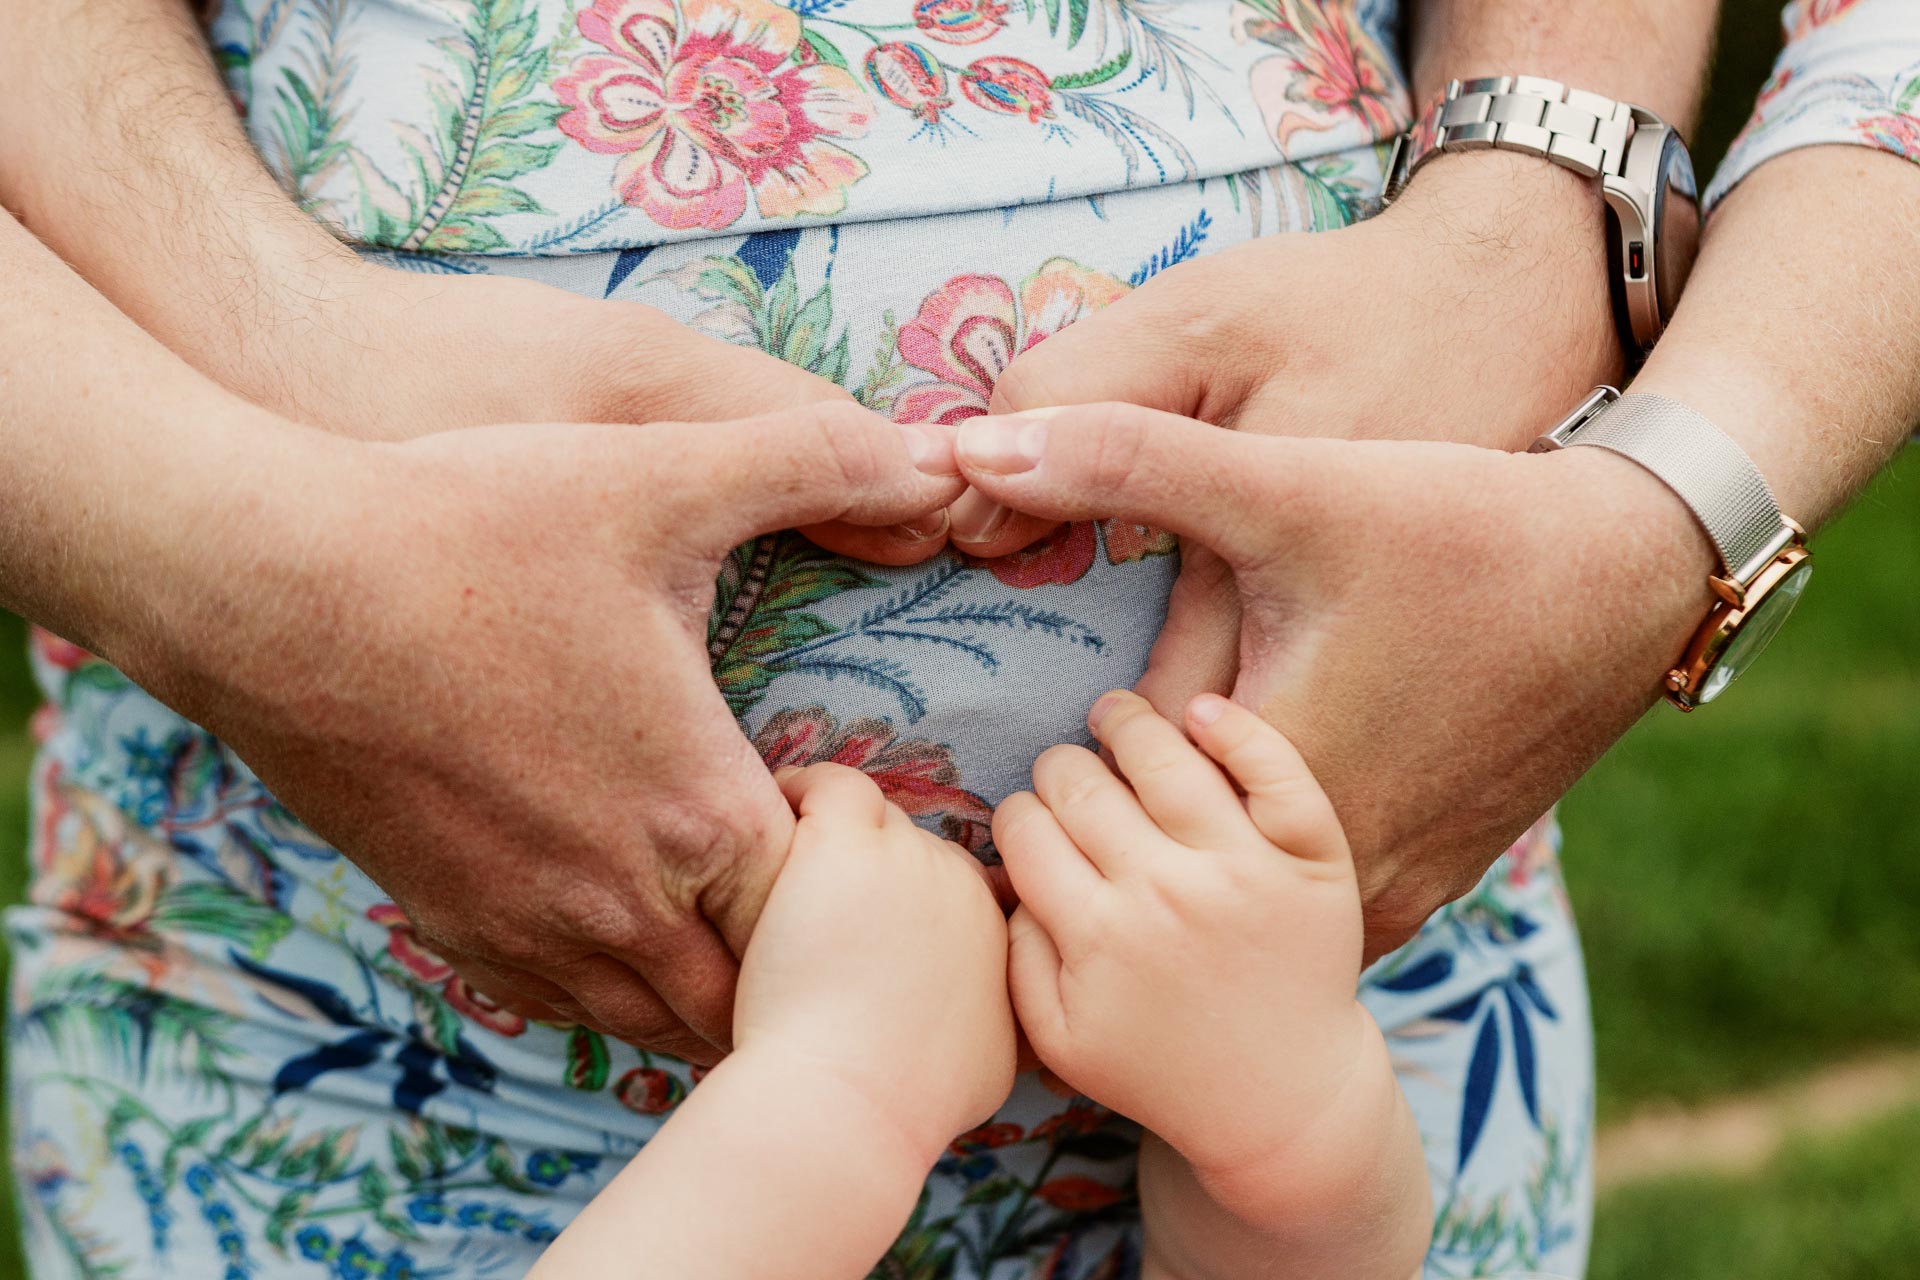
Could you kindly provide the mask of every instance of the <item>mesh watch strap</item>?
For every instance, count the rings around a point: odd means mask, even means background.
[[[1529,76],[1503,76],[1450,82],[1444,92],[1398,141],[1388,168],[1383,203],[1390,203],[1422,165],[1438,152],[1490,148],[1514,150],[1544,158],[1588,177],[1622,174],[1634,122],[1632,106],[1551,80]]]
[[[1766,482],[1744,450],[1706,418],[1672,399],[1636,392],[1611,401],[1593,399],[1540,443],[1546,447],[1595,446],[1629,457],[1667,484],[1695,514],[1714,544],[1731,579],[1746,585],[1800,533],[1784,520]]]

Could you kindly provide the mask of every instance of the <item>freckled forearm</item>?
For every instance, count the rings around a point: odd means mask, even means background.
[[[1417,102],[1425,102],[1451,79],[1504,74],[1535,74],[1648,108],[1686,133],[1698,111],[1718,7],[1717,0],[1418,0],[1413,6],[1413,85]]]
[[[1826,146],[1789,152],[1760,166],[1720,204],[1707,225],[1699,261],[1671,325],[1633,387],[1670,396],[1698,410],[1742,443],[1772,486],[1784,512],[1811,527],[1825,521],[1887,461],[1920,420],[1920,227],[1912,213],[1920,204],[1920,165],[1864,147]]]
[[[257,400],[273,399],[276,380],[296,376],[274,355],[278,344],[316,322],[320,306],[359,277],[357,259],[289,200],[255,154],[186,0],[84,0],[76,5],[0,0],[0,195],[0,203],[127,315],[201,370]]]

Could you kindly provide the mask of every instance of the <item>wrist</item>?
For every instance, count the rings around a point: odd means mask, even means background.
[[[1403,1276],[1422,1251],[1428,1226],[1424,1158],[1416,1125],[1395,1077],[1385,1041],[1371,1017],[1354,1002],[1355,1034],[1351,1052],[1343,1062],[1339,1087],[1317,1108],[1310,1124],[1288,1137],[1243,1150],[1223,1161],[1180,1151],[1198,1185],[1221,1211],[1287,1250],[1314,1252],[1324,1234],[1336,1239],[1366,1238],[1386,1254],[1409,1253],[1408,1266],[1390,1265],[1384,1272]],[[1143,1149],[1142,1195],[1152,1194],[1165,1171],[1147,1167]]]
[[[1516,379],[1513,410],[1460,426],[1455,441],[1510,451],[1523,451],[1550,421],[1531,420],[1562,412],[1595,384],[1619,382],[1626,366],[1609,281],[1607,206],[1599,183],[1537,157],[1497,150],[1435,155],[1376,221],[1419,239],[1435,262],[1433,296],[1421,300],[1449,330],[1463,361],[1479,361],[1488,375]]]
[[[871,1073],[764,1037],[729,1054],[701,1083],[700,1090],[710,1089],[716,1080],[724,1080],[724,1089],[747,1091],[781,1115],[804,1119],[811,1125],[829,1121],[837,1142],[849,1150],[870,1153],[872,1168],[889,1177],[921,1183],[964,1124],[949,1125],[936,1117],[941,1108],[930,1106],[902,1107],[892,1100],[898,1092],[871,1078]]]

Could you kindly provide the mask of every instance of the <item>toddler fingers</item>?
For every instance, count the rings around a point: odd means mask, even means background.
[[[1102,876],[1069,837],[1046,806],[1031,792],[1018,792],[1002,801],[992,817],[993,838],[1015,892],[1038,920],[1050,928],[1062,928],[1079,915],[1102,886]]]
[[[1057,1052],[1063,1041],[1066,1023],[1060,990],[1061,956],[1053,938],[1025,904],[1008,920],[1009,940],[1008,965],[1009,994],[1021,1029],[1041,1062]]]
[[[802,818],[835,818],[864,823],[880,829],[886,822],[888,805],[877,785],[864,773],[844,765],[823,763],[779,775],[778,782],[788,802]]]
[[[1216,694],[1202,694],[1188,705],[1187,722],[1197,744],[1224,768],[1247,795],[1246,808],[1257,830],[1274,845],[1295,856],[1316,861],[1346,861],[1350,854],[1344,832],[1331,803],[1296,749],[1284,736],[1251,711]]]
[[[1035,791],[1068,836],[1105,878],[1115,879],[1139,868],[1139,859],[1164,837],[1128,786],[1093,753],[1079,747],[1061,745],[1048,749],[1035,763],[1033,772]]]
[[[1217,766],[1204,756],[1177,727],[1158,714],[1146,700],[1128,691],[1115,691],[1102,696],[1089,715],[1089,724],[1098,739],[1112,751],[1117,767],[1148,814],[1164,833],[1189,846],[1224,848],[1247,840],[1251,834],[1245,809]]]

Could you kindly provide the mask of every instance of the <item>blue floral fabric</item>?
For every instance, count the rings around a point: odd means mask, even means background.
[[[35,1276],[516,1276],[697,1083],[696,1071],[573,1027],[532,1024],[493,1005],[415,938],[404,916],[361,872],[297,823],[227,749],[79,649],[40,634],[33,658],[47,694],[35,782],[31,905],[12,912],[12,1115]],[[708,642],[715,680],[770,764],[841,760],[866,770],[919,820],[986,854],[990,805],[1026,783],[1032,759],[1052,743],[1081,740],[1092,699],[1140,674],[1178,563],[1173,540],[1156,530],[1110,521],[1069,526],[1021,556],[984,564],[951,554],[916,568],[884,569],[840,560],[787,533],[736,551],[718,583]],[[761,347],[841,381],[871,406],[904,418],[949,419],[979,410],[1010,357],[1175,262],[1251,237],[1339,225],[1377,186],[1381,154],[1369,146],[1310,162],[1092,199],[551,258],[385,256],[417,270],[513,272],[592,296],[642,299],[705,331]],[[1426,1136],[1438,1207],[1431,1277],[1531,1269],[1579,1275],[1588,1233],[1591,1061],[1579,949],[1556,867],[1557,833],[1545,822],[1498,861],[1480,887],[1366,975],[1364,997],[1384,1027]],[[1132,1126],[1026,1077],[995,1121],[955,1141],[881,1276],[1074,1278],[1130,1275],[1136,1262]]]
[[[297,198],[378,261],[408,270],[519,275],[591,297],[642,300],[699,330],[809,368],[896,419],[953,422],[984,409],[995,380],[1017,354],[1178,263],[1250,238],[1343,226],[1377,194],[1384,139],[1407,117],[1391,56],[1394,6],[1378,0],[227,0],[211,31],[257,145]],[[515,1277],[699,1083],[697,1070],[573,1027],[531,1023],[496,1006],[429,950],[376,885],[287,813],[234,754],[84,651],[39,633],[33,659],[46,694],[34,782],[30,904],[9,913],[12,1146],[34,1276]],[[1095,696],[1140,676],[1178,565],[1175,540],[1154,528],[1104,521],[1071,525],[1014,558],[885,569],[835,558],[788,532],[738,548],[720,574],[707,639],[714,680],[770,765],[834,759],[863,769],[918,820],[988,857],[988,817],[1048,745],[1080,739]],[[1584,1269],[1590,1198],[1591,1041],[1579,947],[1557,869],[1558,832],[1545,820],[1363,983],[1421,1123],[1437,1198],[1430,1277]],[[877,1275],[912,1280],[1092,1280],[1137,1270],[1133,1127],[1026,1077],[994,1121],[956,1140]]]
[[[1758,99],[1752,119],[1734,143],[1708,190],[1708,203],[1715,203],[1756,167],[1788,150],[1815,145],[1851,145],[1872,147],[1920,163],[1920,7],[1909,0],[1794,0],[1781,13],[1787,43]]]

